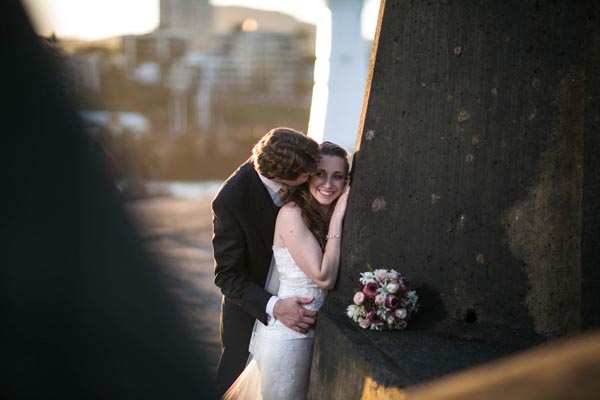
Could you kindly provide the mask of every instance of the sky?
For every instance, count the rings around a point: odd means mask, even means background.
[[[43,35],[48,35],[54,32],[59,37],[72,37],[91,40],[126,34],[139,34],[149,32],[157,26],[159,15],[159,0],[22,0],[29,12],[37,31]],[[287,13],[304,22],[316,24],[326,11],[324,0],[210,0],[215,5],[233,5],[277,11]],[[372,39],[375,29],[379,4],[379,0],[365,0],[362,24],[362,33],[364,37]]]

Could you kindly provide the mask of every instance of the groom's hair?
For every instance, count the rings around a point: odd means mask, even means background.
[[[300,132],[291,128],[279,127],[271,130],[257,142],[252,151],[253,155],[254,168],[262,175],[270,179],[277,178],[289,180],[295,180],[302,174],[307,172],[310,173],[315,170],[319,159],[319,146],[317,142]]]

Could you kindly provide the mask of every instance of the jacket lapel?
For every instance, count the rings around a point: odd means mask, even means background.
[[[255,226],[257,226],[261,236],[267,248],[271,249],[273,241],[275,221],[277,216],[278,208],[273,202],[267,190],[263,184],[255,170],[250,166],[248,173],[252,175],[252,182],[251,189],[253,192],[251,196],[255,206],[255,213],[254,217],[255,221]]]

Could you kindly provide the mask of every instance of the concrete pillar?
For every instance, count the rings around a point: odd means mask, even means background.
[[[353,149],[356,141],[366,81],[368,62],[368,52],[365,46],[365,42],[361,35],[361,13],[364,0],[328,0],[327,4],[331,11],[331,52],[329,62],[328,96],[323,135],[323,140],[329,140],[339,144],[349,150]]]
[[[580,333],[583,328],[600,325],[599,278],[599,178],[600,110],[598,6],[591,2],[542,2],[530,0],[453,2],[444,0],[425,2],[384,0],[367,96],[353,168],[352,190],[344,231],[342,264],[337,289],[331,293],[319,317],[309,398],[334,398],[329,392],[345,398],[360,396],[365,380],[342,381],[345,374],[364,376],[384,386],[403,388],[530,347],[535,343]],[[367,263],[394,268],[410,278],[420,295],[421,309],[407,331],[387,333],[359,330],[343,315]]]

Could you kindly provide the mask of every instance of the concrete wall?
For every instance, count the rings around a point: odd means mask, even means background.
[[[584,123],[600,110],[584,108],[584,15],[568,1],[537,8],[534,1],[488,2],[420,2],[388,1],[385,9],[358,154],[355,159],[352,193],[345,230],[343,270],[335,297],[349,300],[359,272],[366,269],[366,263],[397,268],[419,285],[426,285],[424,304],[437,305],[437,319],[472,320],[515,327],[552,337],[578,331],[581,323],[581,251],[584,148]],[[421,313],[430,314],[426,306]]]
[[[446,334],[460,341],[438,337],[438,346],[426,346],[418,368],[430,368],[430,376],[410,377],[411,366],[394,359],[395,365],[387,369],[375,356],[366,369],[374,372],[385,368],[393,376],[387,383],[401,387],[446,374],[445,365],[460,370],[449,359],[465,342],[470,350],[478,342],[489,346],[478,351],[491,359],[544,340],[575,334],[599,323],[599,273],[597,268],[599,223],[598,154],[600,140],[598,96],[598,7],[591,2],[497,1],[437,1],[419,2],[388,0],[383,3],[375,54],[371,67],[370,88],[364,105],[361,132],[353,167],[352,191],[344,231],[342,266],[337,289],[331,293],[319,321],[317,344],[334,335],[343,335],[351,320],[337,318],[348,304],[367,263],[394,268],[410,278],[421,297],[421,310],[408,329],[418,333],[412,347],[425,337]],[[408,332],[382,333],[357,332],[373,348],[393,348]],[[321,356],[317,350],[312,376],[315,380],[356,353],[333,361]],[[438,348],[448,350],[444,357],[431,353]],[[474,354],[465,364],[481,362]]]
[[[583,22],[585,27],[584,56],[585,83],[584,88],[584,148],[582,208],[582,288],[583,292],[582,315],[582,323],[584,328],[600,326],[600,297],[597,293],[600,286],[600,268],[598,268],[600,257],[600,164],[599,160],[600,150],[600,19],[600,7],[596,4],[585,9],[586,16]]]

